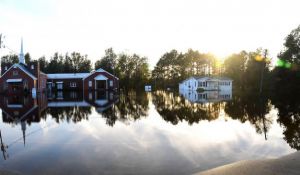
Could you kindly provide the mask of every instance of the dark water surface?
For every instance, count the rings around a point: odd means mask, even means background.
[[[130,91],[117,94],[110,92],[92,92],[85,94],[74,92],[61,92],[39,96],[35,98],[28,96],[0,96],[1,114],[2,122],[0,123],[1,135],[2,156],[0,162],[0,169],[26,174],[189,174],[245,159],[252,159],[277,157],[294,152],[300,148],[300,116],[300,102],[292,97],[286,100],[279,98],[269,99],[252,94],[207,92],[200,94],[193,92],[182,92],[178,93],[159,91],[149,93]]]

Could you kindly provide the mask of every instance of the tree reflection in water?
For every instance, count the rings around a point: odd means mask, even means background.
[[[88,120],[91,113],[92,113],[91,108],[92,105],[88,105],[88,103],[84,101],[84,95],[85,94],[74,91],[70,91],[72,92],[59,92],[46,94],[48,95],[48,103],[47,114],[50,114],[52,118],[54,118],[57,123],[59,123],[63,121],[76,123],[81,121],[84,120]]]
[[[280,125],[284,127],[284,138],[291,147],[295,149],[300,150],[300,100],[299,102],[300,97],[299,93],[296,91],[280,91],[282,92],[278,92],[272,96],[272,102],[274,105],[278,110],[278,118],[277,120]]]
[[[243,123],[247,121],[249,121],[255,128],[257,133],[261,134],[264,133],[265,137],[266,140],[267,138],[267,133],[272,123],[271,116],[267,115],[270,111],[272,106],[269,101],[267,97],[261,96],[256,92],[248,92],[242,91],[244,92],[236,92],[233,96],[232,100],[227,102],[224,109],[225,113],[229,115],[232,119],[236,119],[242,122]]]
[[[185,120],[191,125],[194,123],[197,123],[202,120],[206,120],[210,121],[218,118],[220,114],[220,110],[224,107],[224,102],[208,103],[192,103],[187,100],[183,97],[176,94],[178,93],[161,91],[157,91],[152,93],[153,104],[155,105],[156,109],[163,119],[170,122],[175,125],[179,122]]]
[[[148,116],[148,112],[149,106],[148,108],[149,103],[149,99],[148,94],[142,91],[124,91],[126,92],[121,93],[119,99],[120,100],[116,103],[110,108],[102,112],[102,117],[106,118],[106,122],[109,126],[113,126],[117,120],[127,124],[131,121],[134,121],[140,119],[141,117],[145,117]]]
[[[269,95],[271,100],[265,96],[261,96],[257,93],[242,91],[244,92],[235,92],[230,100],[201,103],[193,103],[189,101],[182,96],[175,92],[158,91],[150,93],[135,91],[126,91],[119,94],[111,92],[92,92],[83,94],[76,92],[62,92],[46,95],[39,95],[36,99],[29,96],[1,96],[0,101],[3,122],[15,124],[19,122],[25,123],[29,125],[33,122],[40,122],[43,118],[45,121],[47,116],[51,116],[57,123],[64,122],[72,122],[76,123],[84,120],[88,120],[92,113],[93,109],[102,117],[105,119],[107,125],[114,126],[117,120],[128,125],[131,121],[135,121],[148,116],[149,104],[149,100],[151,99],[157,111],[164,120],[175,125],[185,120],[189,124],[199,123],[202,120],[212,121],[217,119],[224,113],[228,117],[243,123],[249,121],[255,128],[257,133],[264,134],[267,140],[267,134],[271,126],[274,121],[271,115],[269,114],[273,106],[278,110],[278,115],[277,122],[284,127],[284,139],[289,143],[292,148],[300,150],[300,106],[299,95],[295,93],[278,92],[275,94]]]

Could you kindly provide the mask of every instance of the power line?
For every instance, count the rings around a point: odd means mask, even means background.
[[[7,49],[11,52],[16,53],[14,54],[18,54],[18,52],[17,52],[6,45],[2,44],[4,43],[4,39],[5,37],[1,32],[0,37],[0,50],[2,48],[6,48]]]

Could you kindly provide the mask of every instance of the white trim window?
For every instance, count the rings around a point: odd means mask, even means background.
[[[109,83],[110,87],[113,87],[113,80],[110,80]]]
[[[63,82],[56,82],[57,84],[57,88],[58,90],[62,90],[63,88]]]
[[[89,87],[92,87],[92,81],[89,81]]]
[[[77,83],[75,82],[70,82],[70,87],[74,87],[73,88],[77,87]]]
[[[31,69],[33,70],[34,69],[34,65],[31,65]]]

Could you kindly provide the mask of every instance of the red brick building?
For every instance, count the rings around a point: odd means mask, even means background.
[[[83,91],[94,90],[114,90],[119,88],[119,79],[113,75],[106,71],[101,68],[97,70],[90,73],[65,73],[51,74],[47,74],[47,87],[48,89],[61,90],[79,90]]]
[[[13,94],[26,92],[31,93],[42,92],[46,90],[77,90],[81,91],[96,90],[114,90],[119,88],[119,79],[113,75],[106,71],[101,68],[95,71],[88,73],[68,73],[46,74],[40,71],[40,67],[38,62],[34,61],[27,64],[25,62],[23,51],[23,42],[21,42],[21,51],[19,57],[19,63],[14,64],[6,63],[1,64],[0,91],[0,92],[4,93]]]
[[[1,67],[0,88],[0,92],[4,92],[10,94],[14,94],[26,92],[31,92],[35,93],[38,92],[42,92],[46,90],[47,75],[44,73],[40,71],[40,67],[38,62],[36,61],[31,62],[25,65],[25,61],[23,51],[23,42],[21,42],[21,51],[19,57],[19,63],[14,64],[8,63],[1,63]]]

